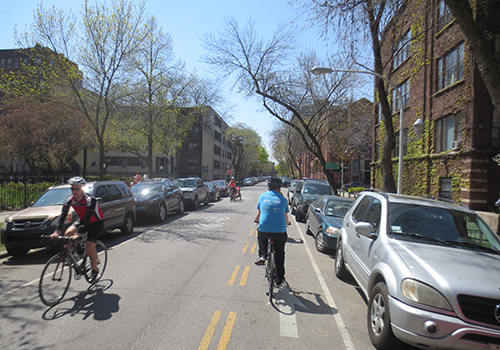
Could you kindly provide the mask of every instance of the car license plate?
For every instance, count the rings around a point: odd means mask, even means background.
[[[500,345],[494,344],[489,344],[488,350],[500,350]]]

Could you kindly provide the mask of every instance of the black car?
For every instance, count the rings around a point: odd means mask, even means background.
[[[337,232],[342,227],[343,219],[353,201],[353,199],[329,195],[319,197],[311,205],[310,203],[306,217],[306,233],[315,237],[315,246],[318,251],[323,252],[334,251],[337,243]]]
[[[209,190],[209,200],[212,202],[218,201],[221,199],[221,195],[219,187],[215,182],[209,181],[207,182],[203,182],[208,186]]]
[[[297,185],[294,192],[292,199],[292,208],[291,213],[296,215],[296,221],[300,222],[305,221],[305,217],[307,213],[308,206],[320,196],[325,195],[333,195],[334,193],[333,189],[327,182],[323,180],[309,179],[305,179],[300,181]]]
[[[184,197],[182,192],[174,182],[170,180],[160,180],[158,181],[144,181],[137,184],[132,187],[131,191],[134,197],[136,205],[137,215],[142,216],[153,216],[160,222],[165,221],[168,212],[172,212],[174,211],[180,214],[184,213]]]
[[[30,249],[43,247],[47,244],[39,238],[43,235],[48,235],[54,232],[65,199],[71,195],[71,185],[65,184],[51,187],[45,192],[29,207],[7,218],[1,229],[1,241],[10,255],[17,256],[25,255]],[[104,217],[104,231],[119,228],[124,235],[133,233],[136,215],[136,210],[134,198],[126,184],[121,181],[99,181],[97,182],[89,182],[82,188],[86,193],[97,198]],[[63,233],[68,226],[78,219],[76,212],[72,209],[62,227]]]

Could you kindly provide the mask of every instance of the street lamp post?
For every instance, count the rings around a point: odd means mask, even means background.
[[[404,109],[403,102],[403,97],[396,84],[391,80],[387,78],[380,74],[371,71],[355,70],[334,69],[326,67],[318,67],[316,66],[311,69],[312,73],[316,75],[326,74],[330,74],[334,72],[340,72],[359,73],[370,74],[378,77],[385,81],[395,90],[399,100],[400,108],[400,123],[399,146],[398,175],[398,179],[397,194],[401,194],[402,184],[403,156],[403,113]],[[414,128],[418,138],[422,134],[424,125],[423,126],[423,122],[420,118],[414,123]]]

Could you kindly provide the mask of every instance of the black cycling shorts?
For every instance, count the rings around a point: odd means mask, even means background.
[[[88,228],[87,233],[88,233],[87,240],[88,241],[96,243],[100,236],[103,230],[104,226],[103,220],[101,220],[88,224]]]

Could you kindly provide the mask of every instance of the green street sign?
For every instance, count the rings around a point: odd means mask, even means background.
[[[326,165],[326,169],[329,170],[340,170],[340,166],[339,165],[337,162],[327,162]]]

